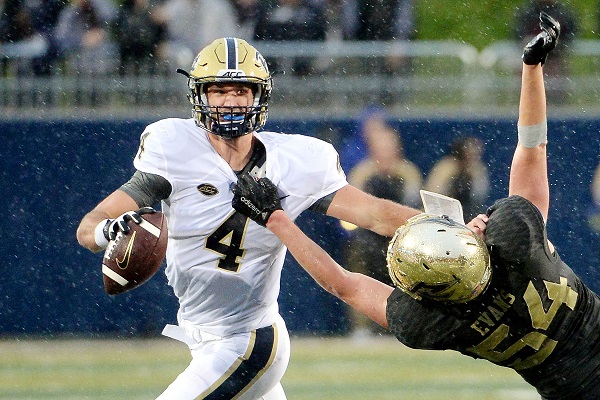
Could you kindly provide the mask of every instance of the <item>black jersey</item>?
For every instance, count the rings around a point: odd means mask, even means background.
[[[492,267],[492,277],[487,289],[480,297],[463,305],[445,305],[431,301],[417,301],[397,288],[390,296],[387,305],[387,320],[396,337],[409,347],[420,349],[455,350],[475,358],[484,358],[496,364],[514,369],[528,382],[535,387],[544,399],[600,399],[600,298],[585,285],[557,254],[548,249],[544,222],[538,209],[523,197],[513,196],[498,201],[487,211],[490,217],[486,230],[486,243],[490,252]]]

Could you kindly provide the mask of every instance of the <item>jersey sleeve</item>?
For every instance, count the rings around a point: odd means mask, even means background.
[[[137,154],[134,159],[134,167],[139,171],[161,176],[170,181],[168,174],[167,161],[163,149],[163,141],[166,134],[165,128],[161,125],[155,123],[146,127],[140,138],[140,143]]]
[[[271,165],[274,176],[274,180],[282,191],[291,197],[286,203],[286,212],[296,215],[312,206],[321,199],[335,192],[348,184],[346,176],[339,163],[339,155],[332,145],[319,139],[298,135],[285,135],[280,137],[277,146],[277,165]],[[269,162],[269,153],[267,153],[267,162]]]
[[[451,315],[443,313],[440,309],[424,301],[416,300],[396,287],[388,298],[386,308],[386,317],[391,331],[399,341],[407,346],[415,349],[444,350],[449,349],[449,343],[462,324],[460,320]]]
[[[316,196],[315,201],[316,201],[335,192],[348,184],[346,176],[341,166],[339,155],[333,146],[323,141],[324,147],[322,151],[324,170],[321,186],[321,195]]]
[[[540,247],[546,248],[547,239],[545,226],[541,213],[531,202],[520,196],[512,196],[498,201],[488,209],[489,221],[485,231],[486,243],[491,250],[493,257],[499,257],[510,265],[521,265],[527,262],[536,249]]]

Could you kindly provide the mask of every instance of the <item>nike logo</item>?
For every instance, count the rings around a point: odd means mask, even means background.
[[[134,231],[129,241],[126,249],[122,259],[120,261],[118,258],[115,260],[118,267],[123,270],[127,268],[132,253],[135,237],[137,232],[135,231]]]

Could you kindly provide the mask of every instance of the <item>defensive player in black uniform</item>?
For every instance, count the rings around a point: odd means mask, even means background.
[[[266,179],[255,180],[248,176],[241,177],[234,189],[233,206],[276,234],[299,262],[322,287],[394,333],[400,341],[410,347],[421,349],[455,350],[475,358],[484,358],[496,364],[514,369],[539,392],[543,399],[600,399],[600,300],[560,258],[546,236],[545,222],[549,207],[549,190],[546,159],[546,106],[542,68],[548,52],[556,45],[560,31],[559,23],[544,13],[540,16],[542,32],[525,47],[518,127],[518,142],[511,166],[509,197],[498,201],[484,214],[478,215],[467,227],[443,216],[421,215],[412,218],[397,230],[388,250],[388,268],[396,289],[363,275],[346,271],[327,255],[325,251],[304,235],[282,210],[280,199],[283,195]]]

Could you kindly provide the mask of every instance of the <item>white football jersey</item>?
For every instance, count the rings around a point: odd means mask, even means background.
[[[179,316],[209,333],[220,336],[247,331],[273,324],[278,313],[277,299],[280,287],[280,277],[286,249],[274,234],[235,211],[231,205],[233,195],[229,186],[237,181],[236,174],[210,144],[207,132],[196,126],[193,119],[172,119],[160,120],[148,126],[142,135],[140,148],[133,165],[140,171],[160,175],[172,184],[172,193],[161,205],[168,221],[169,234],[166,275],[180,303]],[[331,145],[321,140],[305,136],[260,131],[256,136],[265,146],[267,156],[264,173],[278,188],[283,209],[294,219],[319,199],[347,185],[346,178],[340,166],[337,152]]]

